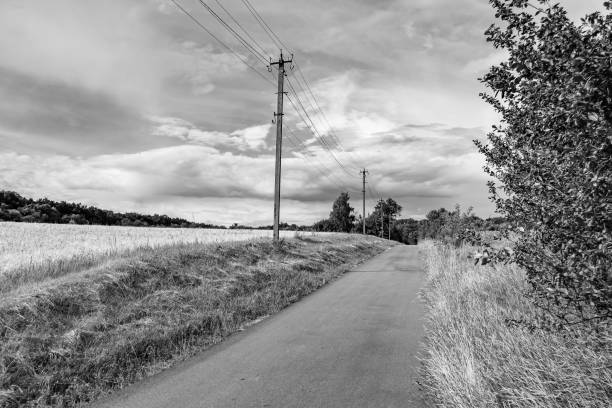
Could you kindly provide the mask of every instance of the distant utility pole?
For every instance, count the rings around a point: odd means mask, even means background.
[[[388,235],[388,239],[391,240],[391,224],[392,220],[391,218],[391,214],[389,215],[388,226],[388,230],[389,228]]]
[[[384,214],[383,205],[384,203],[382,198],[380,198],[380,202],[381,218],[381,230],[380,237],[383,238],[384,238]]]
[[[282,129],[283,107],[284,86],[285,68],[285,63],[292,63],[292,59],[286,60],[283,58],[282,49],[278,62],[271,62],[270,65],[278,65],[278,81],[277,104],[277,110],[274,114],[276,122],[276,149],[275,172],[274,212],[273,241],[276,244],[279,240],[280,200],[281,167],[282,145]]]
[[[362,222],[363,226],[363,232],[364,236],[366,234],[365,213],[366,188],[365,186],[366,184],[366,174],[368,174],[367,170],[365,168],[359,172],[362,174],[363,178],[363,186],[362,190],[363,196],[363,210],[362,214],[363,218]]]

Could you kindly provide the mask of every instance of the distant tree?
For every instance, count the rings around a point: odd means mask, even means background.
[[[393,223],[391,238],[400,242],[411,245],[416,245],[418,242],[418,221],[411,218],[407,219],[400,219]]]
[[[425,238],[429,238],[438,239],[442,237],[442,230],[450,215],[450,212],[444,208],[429,211],[426,216],[426,219],[419,223],[419,233],[420,237]]]
[[[506,50],[509,57],[507,61],[491,68],[482,80],[491,91],[481,96],[501,114],[503,124],[494,126],[487,143],[475,142],[487,161],[486,172],[500,182],[488,184],[499,212],[512,222],[519,237],[515,252],[517,262],[525,268],[539,304],[558,318],[557,322],[609,322],[612,315],[612,202],[610,198],[612,183],[612,25],[611,1],[604,2],[605,12],[588,14],[578,26],[572,22],[561,5],[542,0],[490,0],[501,23],[492,25],[486,32],[487,40],[497,48]]]
[[[481,231],[484,226],[484,221],[480,218],[474,215],[470,206],[464,213],[458,203],[452,211],[442,208],[428,212],[426,219],[419,222],[419,235],[423,238],[431,238],[458,245],[462,243],[466,230],[475,231]]]
[[[330,232],[335,231],[335,226],[331,221],[330,219],[324,219],[314,223],[313,227],[312,227],[314,231],[323,232]]]
[[[366,231],[368,234],[380,236],[381,234],[386,237],[388,233],[389,223],[390,219],[393,220],[401,213],[402,207],[393,198],[389,198],[385,201],[378,201],[373,211],[366,219]]]
[[[334,202],[330,214],[329,220],[333,227],[333,231],[344,232],[350,232],[353,226],[355,219],[354,210],[349,203],[350,195],[346,192],[342,192]]]
[[[20,212],[16,209],[9,209],[7,212],[7,221],[15,221],[19,222],[22,220],[22,216]]]
[[[146,215],[133,212],[124,214],[89,206],[85,206],[79,203],[57,202],[44,198],[35,201],[24,197],[14,192],[0,190],[0,221],[33,222],[85,224],[110,225],[145,226],[217,228],[225,228],[226,227],[200,223],[192,223],[180,218],[171,218],[165,215]]]

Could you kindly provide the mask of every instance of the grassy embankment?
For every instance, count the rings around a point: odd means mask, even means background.
[[[531,331],[524,327],[508,324],[508,320],[535,319],[537,311],[524,294],[528,287],[523,271],[515,265],[475,266],[466,256],[471,248],[456,249],[430,243],[423,248],[429,278],[423,293],[427,305],[426,328],[427,344],[424,359],[425,384],[428,391],[439,406],[456,408],[501,407],[608,407],[612,397],[612,333],[589,337],[579,331],[562,333],[539,330]]]
[[[272,230],[232,230],[189,228],[134,227],[120,226],[26,223],[14,222],[0,222],[0,294],[8,292],[18,287],[27,287],[38,282],[93,267],[125,255],[132,250],[138,251],[142,247],[154,248],[164,246],[189,243],[215,243],[272,237]],[[293,231],[280,231],[281,238],[290,238],[295,235]],[[334,233],[316,233],[317,236]]]
[[[0,406],[69,406],[92,399],[109,389],[119,388],[160,370],[217,342],[251,321],[276,312],[339,276],[350,267],[388,248],[392,243],[375,238],[351,235],[286,239],[276,252],[268,240],[207,245],[189,244],[134,251],[90,269],[56,278],[30,290],[18,288],[0,300]]]

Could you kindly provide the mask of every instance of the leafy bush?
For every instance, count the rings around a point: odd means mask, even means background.
[[[573,23],[559,4],[550,5],[546,0],[538,0],[538,8],[524,0],[490,0],[501,23],[489,27],[486,33],[488,42],[508,52],[509,60],[491,68],[482,80],[492,92],[481,96],[502,115],[502,124],[493,128],[486,144],[474,141],[487,160],[486,172],[498,180],[500,185],[491,182],[489,186],[499,212],[507,216],[514,224],[519,237],[516,249],[516,261],[525,268],[539,305],[551,312],[557,325],[588,321],[608,323],[612,314],[612,257],[611,222],[612,204],[610,200],[612,165],[612,26],[611,2],[603,3],[607,13],[593,13],[586,16],[579,26]]]

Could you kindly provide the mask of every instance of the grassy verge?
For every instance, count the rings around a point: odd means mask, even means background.
[[[15,296],[0,300],[0,406],[71,406],[91,400],[105,391],[123,386],[151,374],[216,342],[251,321],[276,312],[340,275],[350,267],[382,251],[392,244],[372,237],[340,235],[332,237],[314,237],[285,240],[276,252],[269,241],[260,240],[216,245],[189,244],[136,252],[100,265],[92,269],[64,276],[31,290],[18,289]]]
[[[535,319],[537,312],[524,295],[527,285],[523,271],[514,265],[475,266],[467,258],[468,248],[457,249],[430,244],[423,246],[429,280],[423,292],[427,306],[426,327],[427,344],[424,360],[425,385],[438,406],[459,408],[500,407],[608,407],[612,397],[612,333],[589,337],[578,331],[561,333],[529,329],[522,326],[507,324],[508,320]]]

